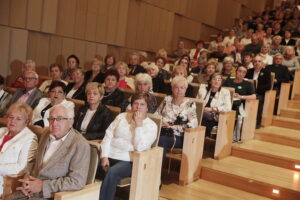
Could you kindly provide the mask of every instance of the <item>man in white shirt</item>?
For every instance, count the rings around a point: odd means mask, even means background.
[[[39,199],[52,198],[54,193],[63,191],[78,190],[82,189],[86,182],[90,160],[90,147],[88,143],[81,134],[73,129],[72,127],[74,115],[74,110],[68,109],[63,105],[58,105],[51,108],[49,118],[50,126],[48,131],[42,135],[38,148],[35,165],[33,170],[30,176],[26,176],[18,181],[23,182],[21,187],[17,188],[18,192],[12,194],[8,199],[20,199],[28,197],[32,197],[35,199]]]

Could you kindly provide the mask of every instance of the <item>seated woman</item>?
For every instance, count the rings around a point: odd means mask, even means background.
[[[187,78],[188,83],[191,83],[193,81],[193,77],[194,76],[190,75],[191,69],[192,71],[191,65],[191,61],[188,55],[184,55],[186,56],[182,56],[179,60],[179,61],[175,63],[175,65],[179,65],[185,67],[186,71],[187,71],[187,75],[186,80]]]
[[[116,60],[114,56],[110,54],[107,54],[104,59],[104,65],[102,69],[101,68],[101,72],[105,73],[109,70],[115,70],[115,68]]]
[[[222,87],[222,75],[217,73],[215,73],[211,75],[207,85],[205,84],[201,84],[196,98],[198,98],[204,101],[205,109],[204,107],[204,112],[202,120],[202,125],[207,127],[206,128],[206,136],[210,136],[211,131],[214,126],[217,126],[218,122],[218,118],[217,116],[219,112],[225,112],[230,111],[232,106],[231,102],[230,91]]]
[[[182,148],[184,132],[185,128],[194,128],[198,126],[197,116],[196,109],[196,103],[189,99],[185,97],[186,91],[188,87],[187,79],[181,76],[177,76],[173,78],[171,85],[172,89],[172,95],[166,97],[157,109],[156,114],[162,115],[162,124],[161,135],[159,141],[159,146],[164,147],[164,159],[166,154],[166,150],[172,147],[178,148]]]
[[[215,73],[217,71],[217,67],[218,63],[214,60],[216,59],[210,59],[206,65],[203,69],[203,72],[205,73],[199,74],[198,78],[198,82],[201,84],[207,84],[210,79],[211,75]]]
[[[152,80],[150,76],[148,74],[144,73],[139,73],[141,74],[136,75],[135,80],[135,89],[136,87],[135,93],[147,93],[149,96],[150,101],[149,105],[148,110],[149,113],[153,113],[156,111],[157,107],[157,102],[156,97],[151,93],[153,93],[152,88]],[[124,100],[122,103],[121,108],[121,112],[125,112],[127,108],[128,109],[131,110],[131,104],[130,104],[132,96],[128,97],[130,98]]]
[[[121,61],[119,61],[115,66],[117,71],[119,75],[119,77],[118,88],[122,88],[135,90],[134,81],[134,79],[128,76],[129,70],[128,66],[125,62]]]
[[[246,100],[252,100],[256,99],[256,96],[254,88],[252,84],[244,79],[247,73],[247,68],[244,66],[238,66],[236,72],[236,77],[234,78],[230,78],[225,81],[224,86],[228,87],[232,87],[235,88],[235,92],[233,95],[233,104],[232,109],[238,112],[236,116],[238,120],[238,122],[234,134],[234,138],[232,139],[236,142],[240,140],[240,127],[239,129],[244,114],[239,111],[241,111],[245,110],[241,106],[245,101]]]
[[[175,77],[180,76],[186,78],[187,76],[187,71],[185,67],[181,66],[178,65],[177,67],[176,65],[172,72],[171,77],[170,81],[171,80],[172,81]],[[194,97],[193,88],[192,86],[188,84],[186,91],[186,92],[185,96],[188,97]],[[166,94],[170,95],[172,94],[172,90],[171,83],[167,83],[165,87],[166,87]]]
[[[4,90],[4,86],[5,80],[0,74],[0,115],[4,115],[6,113],[4,113],[6,109],[8,104],[10,101],[12,97],[12,95],[8,93],[8,92]]]
[[[234,62],[233,58],[228,56],[229,57],[225,57],[223,62],[222,75],[223,76],[227,78],[230,77],[234,77],[236,76],[235,71]]]
[[[51,64],[49,68],[50,68],[50,75],[52,79],[44,81],[39,88],[39,90],[43,92],[44,94],[48,93],[50,85],[51,85],[52,81],[60,81],[64,83],[66,86],[68,83],[60,78],[62,78],[63,71],[63,67],[61,65],[57,64]]]
[[[72,74],[72,79],[74,82],[68,84],[66,90],[66,97],[69,98],[75,99],[84,100],[86,99],[85,92],[84,94],[86,84],[84,80],[84,71],[81,69],[75,69]]]
[[[105,87],[104,86],[105,90],[104,96],[102,100],[102,103],[105,105],[118,106],[118,108],[121,104],[123,100],[124,96],[123,92],[118,88],[117,87],[119,79],[119,75],[117,71],[113,70],[110,70],[106,72],[104,83]]]
[[[80,62],[79,58],[75,55],[73,54],[69,56],[68,55],[67,62],[67,67],[63,73],[63,77],[62,75],[63,80],[72,80],[72,74],[74,70],[79,68]]]
[[[137,93],[132,96],[131,102],[132,112],[120,113],[110,125],[107,130],[104,138],[101,144],[101,168],[106,174],[101,186],[100,195],[100,200],[113,200],[115,195],[117,185],[122,178],[129,177],[131,176],[132,168],[132,162],[130,152],[135,151],[144,151],[150,149],[157,136],[157,125],[149,118],[147,116],[148,109],[150,104],[150,100],[148,95],[144,93]]]
[[[103,139],[105,131],[112,121],[113,119],[113,114],[106,106],[101,104],[102,99],[104,94],[104,90],[103,86],[96,82],[92,82],[87,84],[86,88],[87,104],[80,107],[78,113],[75,117],[73,127],[80,132],[84,134],[83,135],[87,140]]]
[[[103,83],[104,81],[105,74],[101,72],[101,68],[103,67],[103,62],[96,58],[94,58],[92,62],[92,65],[91,70],[85,72],[84,79],[85,82],[94,82]]]
[[[50,108],[54,106],[55,105],[61,104],[66,106],[66,107],[70,109],[74,109],[74,103],[65,99],[66,93],[66,86],[63,82],[57,81],[53,81],[50,86],[48,94],[49,98],[41,98],[38,104],[33,111],[33,115],[32,120],[33,125],[39,126],[43,128],[49,126],[49,120],[48,122],[49,112]]]
[[[274,55],[278,53],[283,54],[284,48],[281,44],[280,46],[282,39],[282,37],[278,35],[277,35],[273,37],[271,46],[270,47],[270,55]]]
[[[153,92],[160,93],[165,93],[165,85],[164,80],[163,78],[159,76],[159,70],[157,66],[153,63],[152,63],[146,67],[146,69],[147,73],[151,76],[152,80],[152,88]]]
[[[289,71],[290,71],[290,80],[292,81],[294,78],[294,74],[296,70],[300,69],[298,58],[295,56],[295,52],[294,47],[290,46],[286,46],[286,48],[284,50],[283,57],[284,57],[282,65],[287,66]]]
[[[159,69],[158,76],[164,79],[165,80],[169,80],[170,76],[169,72],[167,70],[163,69],[166,64],[166,60],[165,58],[160,56],[161,57],[156,57],[155,60],[155,65],[158,66]]]
[[[0,178],[0,197],[3,192],[3,178],[5,175],[20,174],[24,173],[27,169],[27,164],[33,160],[37,146],[37,136],[27,127],[31,120],[32,116],[32,111],[31,107],[25,104],[17,102],[9,107],[7,114],[7,127],[0,128]]]

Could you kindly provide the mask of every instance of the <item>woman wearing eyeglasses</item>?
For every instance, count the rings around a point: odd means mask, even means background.
[[[7,112],[7,127],[0,128],[0,197],[3,192],[3,176],[11,174],[22,174],[26,169],[28,163],[31,162],[34,157],[35,152],[37,148],[37,136],[29,129],[27,127],[31,120],[32,112],[32,108],[25,104],[17,102],[17,103],[11,105]]]
[[[49,88],[48,95],[49,93],[49,98],[41,98],[38,104],[33,111],[33,115],[32,119],[33,125],[39,126],[43,128],[49,126],[49,120],[48,122],[49,113],[49,109],[55,105],[61,104],[65,105],[68,109],[74,109],[74,103],[65,99],[66,95],[66,86],[63,82],[57,81],[53,81],[50,86]]]
[[[204,101],[204,105],[205,105],[202,122],[202,125],[206,126],[206,136],[210,136],[210,135],[212,128],[218,124],[217,117],[217,116],[219,112],[223,112],[230,111],[232,106],[231,101],[230,92],[226,89],[221,87],[222,83],[222,75],[218,73],[216,73],[211,75],[207,85],[205,84],[201,84],[196,98],[198,98]]]

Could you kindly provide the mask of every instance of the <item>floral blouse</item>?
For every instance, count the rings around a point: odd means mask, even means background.
[[[182,104],[178,105],[173,104],[172,101],[173,97],[171,96],[167,96],[160,105],[157,110],[156,113],[162,116],[162,119],[163,123],[168,123],[172,125],[176,125],[174,130],[174,134],[176,135],[180,135],[185,132],[184,131],[185,128],[194,128],[198,126],[197,116],[196,109],[196,103],[191,100],[187,98],[186,98]]]

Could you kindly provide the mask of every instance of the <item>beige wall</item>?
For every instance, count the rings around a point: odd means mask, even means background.
[[[136,50],[146,50],[152,58],[157,50],[163,47],[170,51],[175,47],[178,39],[186,40],[188,47],[192,47],[194,42],[199,39],[208,40],[210,34],[214,34],[231,25],[236,17],[245,16],[245,12],[250,13],[263,10],[267,0],[148,0],[0,0],[0,49],[1,55],[0,59],[1,69],[0,73],[5,76],[10,75],[12,81],[20,71],[21,63],[26,59],[32,59],[36,61],[39,73],[46,75],[48,71],[47,66],[52,63],[57,62],[64,65],[65,59],[71,53],[78,55],[83,66],[88,67],[90,60],[96,56],[103,57],[108,53],[112,53],[119,59],[127,60],[129,53]]]

